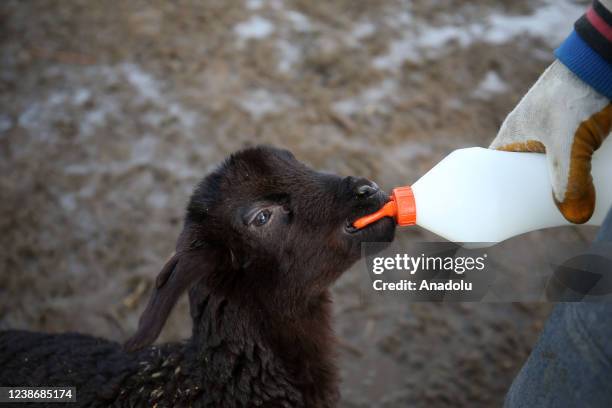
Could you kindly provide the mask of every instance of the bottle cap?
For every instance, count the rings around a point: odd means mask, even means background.
[[[416,225],[416,205],[413,191],[410,186],[404,186],[393,189],[392,194],[392,198],[396,203],[397,213],[395,218],[398,225],[401,226]]]
[[[399,226],[406,226],[416,224],[416,206],[413,192],[410,186],[394,188],[391,195],[391,200],[376,212],[365,216],[356,220],[353,224],[358,230],[384,217],[392,217]]]

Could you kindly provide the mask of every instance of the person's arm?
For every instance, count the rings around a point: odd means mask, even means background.
[[[530,407],[547,408],[580,407],[612,407],[612,340],[612,326],[609,319],[612,314],[612,303],[608,302],[609,294],[603,297],[600,293],[589,301],[579,302],[558,302],[548,319],[540,336],[529,357],[515,378],[505,398],[504,408],[519,408]],[[591,272],[601,277],[599,288],[606,286],[610,270],[604,276],[598,268],[605,268],[606,263],[611,261],[603,254],[610,254],[609,249],[612,244],[612,208],[603,223],[592,247],[584,253],[599,260],[585,266],[591,268]],[[600,301],[591,301],[599,297]]]
[[[612,128],[612,23],[612,0],[596,0],[584,15],[575,23],[575,29],[566,40],[555,52],[557,59],[543,74],[504,121],[497,136],[489,147],[502,150],[546,153],[555,203],[567,220],[576,223],[584,223],[592,216],[595,203],[595,191],[591,176],[591,156],[609,134]]]
[[[574,30],[561,46],[555,52],[556,57],[579,78],[609,100],[612,98],[612,0],[595,0],[584,15],[574,24]]]

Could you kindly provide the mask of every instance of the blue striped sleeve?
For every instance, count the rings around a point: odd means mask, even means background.
[[[576,75],[582,80],[603,95],[612,100],[612,65],[596,52],[574,31],[555,51],[555,56]]]

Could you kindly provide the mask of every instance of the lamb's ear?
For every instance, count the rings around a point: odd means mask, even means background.
[[[124,348],[128,351],[135,351],[153,343],[160,333],[171,311],[181,294],[187,290],[213,266],[214,259],[207,255],[206,250],[197,250],[174,254],[163,267],[156,280],[154,289],[147,306],[140,318],[137,332],[125,343]]]

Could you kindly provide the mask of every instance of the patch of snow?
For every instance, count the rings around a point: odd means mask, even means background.
[[[372,35],[376,32],[376,26],[372,23],[368,21],[364,21],[356,24],[351,31],[351,35],[354,39],[359,40],[366,38]]]
[[[500,93],[505,92],[508,88],[507,84],[503,81],[495,71],[488,71],[485,76],[476,88],[473,93],[474,96],[480,98],[486,98],[492,95]]]
[[[64,124],[76,128],[75,143],[79,143],[80,159],[64,164],[64,171],[70,175],[87,176],[95,174],[120,174],[129,172],[136,167],[151,167],[165,170],[179,178],[196,178],[200,176],[200,169],[193,169],[188,159],[195,151],[203,157],[209,156],[210,145],[200,143],[203,115],[186,107],[170,92],[165,83],[135,64],[128,63],[115,65],[102,65],[69,68],[60,73],[74,86],[70,89],[58,88],[31,100],[15,121],[27,132],[14,153],[16,157],[28,155],[32,150],[44,150],[49,145],[68,140]],[[174,138],[180,138],[193,144],[193,149],[173,149],[160,160],[158,145],[170,135]],[[118,151],[127,151],[128,157],[118,153],[114,159],[97,150],[99,141],[112,136]],[[62,205],[69,210],[73,204],[68,197]],[[126,118],[124,112],[139,112],[134,117]],[[113,134],[114,128],[118,129],[117,137]]]
[[[81,120],[79,122],[80,135],[85,138],[94,134],[97,128],[103,127],[108,122],[109,118],[118,116],[119,112],[118,105],[114,100],[110,100],[106,98],[100,98],[91,109],[86,110],[83,115]]]
[[[153,99],[151,100],[159,99],[161,94],[158,83],[149,73],[145,72],[137,65],[129,63],[125,63],[121,65],[121,69],[125,74],[128,81],[137,90],[140,95],[146,99]]]
[[[283,4],[282,0],[246,0],[246,8],[253,11],[262,9],[264,5],[277,10],[282,8]]]
[[[75,93],[73,97],[73,103],[76,105],[82,106],[84,104],[91,98],[91,92],[89,89],[85,88],[79,88]]]
[[[277,113],[297,106],[297,102],[290,96],[286,94],[276,93],[272,93],[265,89],[257,89],[244,96],[239,98],[239,105],[251,115],[256,120],[270,113]]]
[[[300,61],[301,57],[301,52],[300,48],[299,48],[288,41],[283,39],[277,41],[278,57],[278,63],[277,67],[280,72],[286,73],[290,72],[294,65]]]
[[[69,100],[68,94],[64,91],[55,91],[46,97],[35,101],[20,114],[17,121],[19,126],[29,131],[33,140],[46,140],[50,138],[52,133],[52,124],[65,120],[68,116],[63,108],[68,104]]]
[[[396,82],[391,79],[386,79],[377,85],[364,90],[356,97],[346,99],[336,102],[332,105],[332,109],[338,113],[346,116],[383,107],[386,99],[392,98],[396,87]]]
[[[285,12],[286,19],[291,23],[293,29],[297,31],[303,32],[307,32],[312,30],[312,25],[309,18],[303,14],[299,12],[291,10]]]
[[[492,15],[489,19],[488,24],[490,27],[485,34],[487,42],[496,43],[503,43],[511,40],[518,35],[522,34],[526,34],[544,39],[552,45],[558,45],[571,31],[573,24],[585,11],[585,6],[576,4],[566,0],[548,1],[545,6],[538,8],[532,15],[522,16]]]
[[[182,126],[188,129],[194,129],[196,125],[197,119],[198,116],[196,112],[186,109],[179,103],[175,102],[171,102],[167,105],[168,109],[168,112],[173,116],[178,119]]]
[[[248,19],[239,23],[233,28],[238,38],[237,44],[239,48],[244,48],[246,39],[263,39],[276,32],[277,70],[282,73],[289,73],[295,64],[299,62],[302,55],[301,42],[296,33],[309,33],[317,30],[316,23],[308,16],[301,12],[287,7],[282,0],[267,0],[263,1],[247,0],[247,7],[254,11],[266,7],[268,11],[273,10],[274,20],[272,21],[255,14]]]
[[[439,48],[452,41],[457,43],[463,47],[470,45],[477,34],[478,36],[479,27],[477,26],[460,27],[454,26],[443,26],[445,27],[431,28],[423,31],[423,32],[418,38],[418,46],[424,49]]]
[[[262,0],[247,0],[246,3],[246,7],[251,10],[259,10],[262,6],[264,1]]]
[[[135,88],[142,101],[157,108],[147,116],[151,120],[153,125],[158,125],[162,120],[154,115],[176,119],[181,127],[191,131],[195,128],[198,116],[196,112],[184,108],[182,104],[171,100],[163,93],[161,82],[150,74],[144,71],[137,65],[127,63],[123,63],[120,68],[130,84]],[[191,135],[192,131],[187,133]]]
[[[54,92],[56,93],[52,93],[49,99],[48,103],[51,105],[56,106],[61,105],[65,103],[67,99],[67,94],[63,92]]]
[[[571,30],[573,23],[584,11],[584,7],[573,3],[567,0],[561,1],[548,1],[531,15],[513,16],[498,14],[493,14],[489,16],[482,22],[462,26],[458,25],[437,26],[433,27],[422,21],[414,21],[409,18],[397,23],[397,17],[392,24],[405,33],[400,38],[391,42],[388,53],[374,59],[373,64],[374,68],[393,70],[398,69],[406,60],[418,61],[424,56],[434,57],[442,52],[446,44],[452,41],[465,48],[476,41],[480,41],[492,44],[500,44],[508,42],[521,35],[527,35],[542,38],[552,46],[559,44]]]
[[[255,15],[249,19],[238,24],[234,27],[234,31],[240,38],[244,40],[251,39],[262,39],[270,35],[274,30],[274,26],[270,21],[259,16]]]

